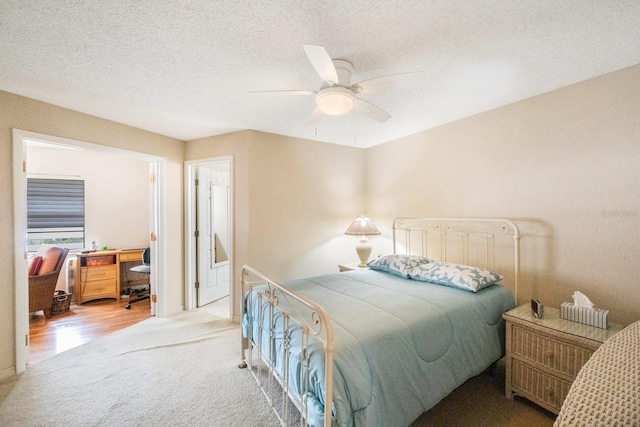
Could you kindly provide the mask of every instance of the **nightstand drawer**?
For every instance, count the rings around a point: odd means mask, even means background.
[[[513,358],[512,373],[512,383],[513,391],[523,396],[533,400],[556,413],[559,411],[565,398],[568,393],[572,383],[559,378],[536,369]]]
[[[573,380],[581,368],[592,355],[593,351],[582,347],[570,344],[541,333],[540,330],[533,330],[517,325],[513,325],[512,332],[512,346],[511,351],[513,356],[531,361],[553,370],[557,373],[568,375],[569,379]]]

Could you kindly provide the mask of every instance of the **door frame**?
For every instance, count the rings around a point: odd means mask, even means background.
[[[195,233],[196,222],[195,224],[196,205],[195,186],[191,185],[195,177],[195,171],[197,167],[213,163],[229,162],[229,172],[230,176],[229,185],[229,230],[230,234],[228,251],[229,257],[229,308],[230,318],[234,318],[232,309],[234,301],[233,285],[234,283],[234,264],[235,260],[234,251],[234,169],[233,155],[228,156],[224,156],[185,161],[184,166],[185,179],[184,177],[185,211],[185,257],[184,261],[185,269],[185,310],[191,310],[197,308],[197,291],[195,287],[196,268]]]
[[[123,149],[16,129],[12,129],[13,147],[13,181],[14,225],[15,324],[16,375],[25,372],[28,361],[29,351],[28,277],[27,272],[28,255],[27,246],[26,161],[27,145],[26,140],[36,141],[55,146],[77,148],[90,151],[122,155],[148,161],[150,165],[150,173],[155,173],[156,177],[150,184],[150,232],[156,236],[156,241],[151,241],[153,260],[151,267],[151,277],[155,278],[151,285],[151,291],[157,295],[158,304],[151,304],[151,315],[166,316],[167,310],[163,296],[167,294],[166,276],[158,265],[166,265],[166,253],[165,242],[163,238],[166,226],[163,214],[165,201],[162,196],[165,192],[166,159],[162,157]]]

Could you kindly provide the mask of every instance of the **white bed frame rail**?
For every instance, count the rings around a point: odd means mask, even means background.
[[[333,372],[335,345],[331,320],[321,306],[248,266],[244,266],[241,273],[242,295],[255,292],[258,296],[258,306],[268,302],[268,331],[258,330],[258,343],[253,341],[252,324],[248,325],[248,338],[241,337],[241,368],[249,368],[281,425],[288,426],[292,421],[302,426],[307,425],[308,417],[307,401],[304,397],[309,389],[309,339],[313,337],[323,343],[325,354],[325,408],[324,427],[330,427],[332,422]],[[513,243],[506,246],[513,254],[513,264],[509,261],[512,277],[516,304],[519,278],[520,238],[518,227],[507,219],[477,218],[396,218],[392,224],[393,253],[417,254],[436,260],[471,265],[494,270],[497,251],[500,261],[506,245],[495,242],[513,239]],[[289,385],[289,361],[291,337],[286,334],[282,338],[284,343],[283,368],[281,373],[269,362],[274,352],[274,343],[277,317],[282,319],[284,331],[289,331],[293,321],[302,333],[301,345],[300,394],[296,393]],[[295,406],[300,415],[296,421],[291,414],[289,402]],[[246,311],[252,312],[250,297],[243,306],[243,319]],[[262,348],[263,333],[269,333],[268,348]],[[414,244],[420,248],[418,253],[411,251]],[[264,319],[257,319],[260,325]],[[259,316],[263,315],[260,309]]]

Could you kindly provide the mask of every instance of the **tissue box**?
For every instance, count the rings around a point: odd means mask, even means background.
[[[600,309],[592,309],[581,307],[576,307],[573,303],[563,302],[560,307],[560,318],[577,322],[604,329],[608,329],[609,324],[608,319],[609,311]]]

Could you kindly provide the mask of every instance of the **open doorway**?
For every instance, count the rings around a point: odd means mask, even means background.
[[[185,162],[185,189],[186,199],[185,208],[187,247],[185,252],[186,278],[186,309],[203,309],[207,311],[206,307],[212,307],[211,313],[230,318],[232,305],[230,290],[233,279],[233,252],[232,245],[233,239],[232,158],[227,156]]]
[[[158,265],[163,256],[163,248],[158,231],[162,222],[161,214],[160,197],[163,187],[164,158],[105,146],[18,130],[14,130],[13,135],[14,160],[15,236],[16,257],[15,261],[16,289],[15,313],[16,323],[16,372],[23,372],[29,359],[29,330],[27,260],[27,218],[26,206],[27,158],[28,146],[32,143],[76,150],[82,150],[109,155],[123,156],[123,158],[136,159],[146,164],[147,171],[144,175],[143,185],[148,189],[148,206],[143,207],[143,215],[149,218],[143,236],[147,236],[144,245],[151,247],[152,258],[151,287],[151,294],[157,296],[149,306],[149,316],[154,315],[158,312],[156,301],[162,301],[160,295],[166,287]],[[90,242],[93,237],[87,236]],[[104,179],[108,179],[107,173]]]

